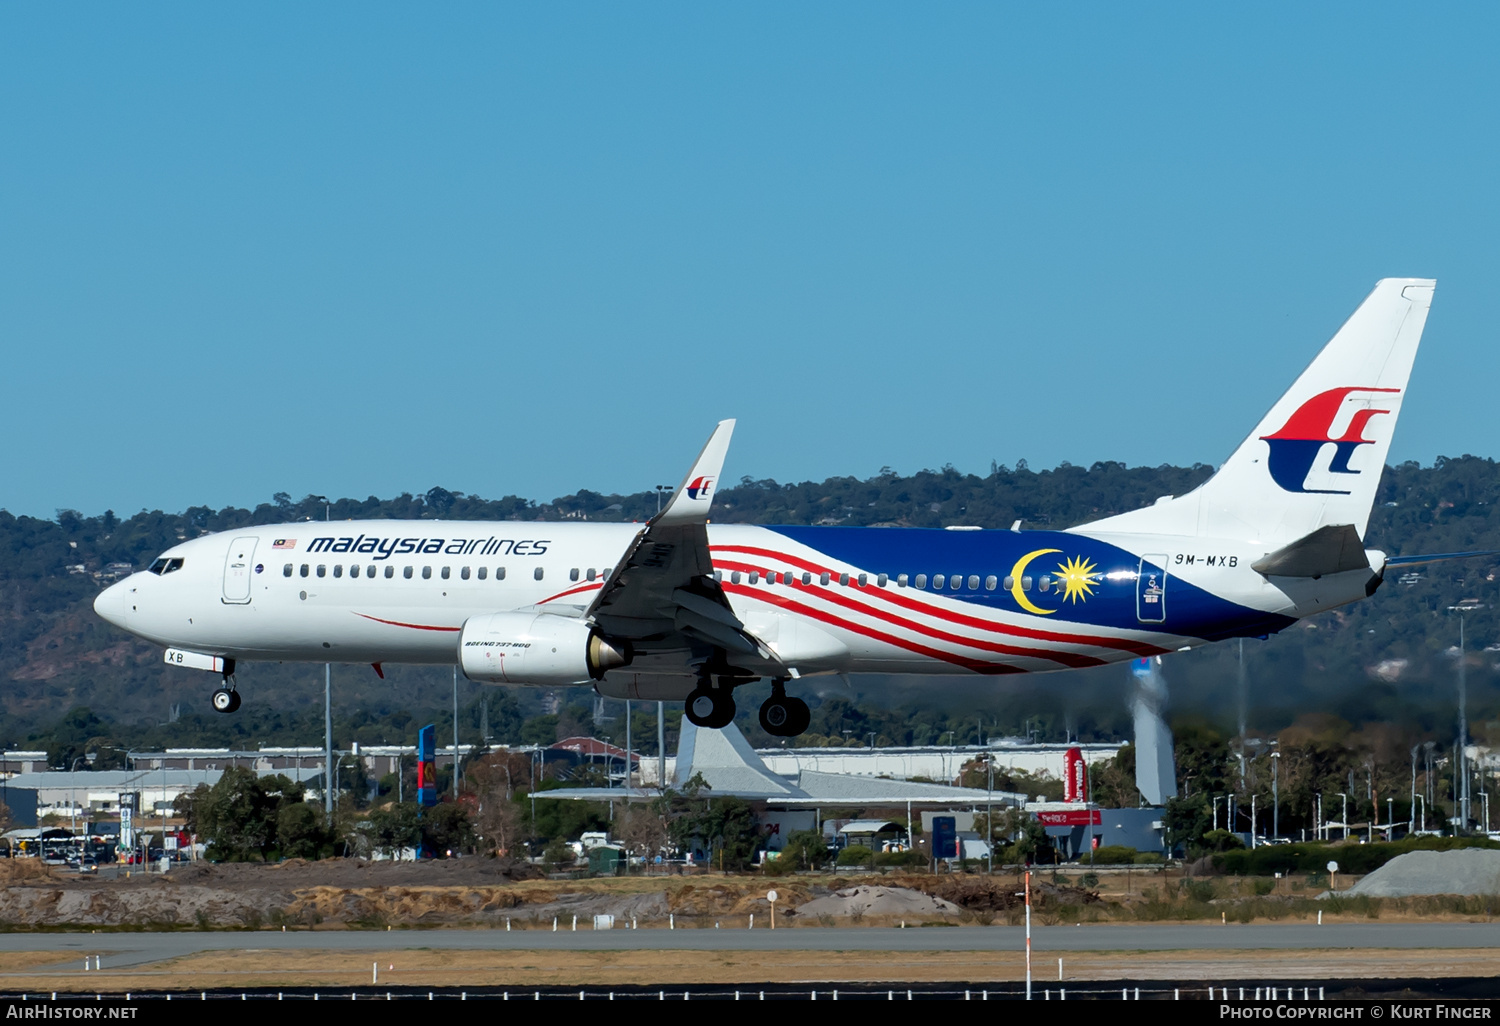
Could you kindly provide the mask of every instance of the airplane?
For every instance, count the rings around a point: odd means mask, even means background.
[[[1373,595],[1391,566],[1454,556],[1391,558],[1364,545],[1369,517],[1435,288],[1433,279],[1384,279],[1211,478],[1190,493],[1062,531],[817,527],[710,524],[709,517],[735,421],[720,422],[665,507],[644,524],[404,521],[310,522],[238,530],[187,540],[97,596],[94,610],[108,622],[166,648],[166,663],[220,673],[212,706],[225,713],[240,707],[234,668],[247,659],[372,664],[455,664],[475,683],[545,687],[590,685],[603,697],[685,702],[686,717],[698,727],[726,727],[736,714],[735,689],[763,679],[771,685],[758,716],[768,734],[794,737],[809,726],[809,705],[789,692],[808,676],[857,673],[1006,676],[1095,666],[1171,653],[1235,637],[1266,637],[1305,617]]]

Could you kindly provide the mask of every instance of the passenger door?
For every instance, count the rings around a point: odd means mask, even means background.
[[[1141,558],[1137,583],[1137,618],[1141,623],[1161,623],[1165,621],[1165,594],[1167,579],[1166,565],[1168,560],[1166,554],[1146,554]]]
[[[223,602],[227,604],[248,604],[251,599],[251,583],[257,537],[242,537],[232,540],[226,558],[223,583]]]

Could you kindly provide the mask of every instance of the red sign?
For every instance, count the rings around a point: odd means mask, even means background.
[[[1037,811],[1033,813],[1042,826],[1051,827],[1102,825],[1102,818],[1100,810],[1083,808],[1051,811]]]
[[[1087,767],[1080,748],[1070,747],[1065,754],[1065,802],[1087,802],[1089,798],[1088,792]]]

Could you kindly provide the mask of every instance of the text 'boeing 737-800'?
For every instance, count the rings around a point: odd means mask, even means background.
[[[724,727],[735,714],[734,688],[763,678],[771,683],[760,721],[772,735],[793,736],[807,729],[809,706],[787,690],[808,675],[854,673],[1007,675],[1086,667],[1162,654],[1231,637],[1268,635],[1302,618],[1372,595],[1394,560],[1364,546],[1366,527],[1436,284],[1428,279],[1384,279],[1211,479],[1189,494],[1061,532],[710,525],[708,518],[735,422],[721,421],[665,508],[645,524],[394,521],[297,524],[212,535],[186,541],[99,595],[94,609],[112,624],[167,648],[168,663],[222,673],[213,705],[226,713],[239,706],[232,675],[239,660],[455,664],[474,682],[548,687],[587,684],[608,697],[682,701],[697,726]]]

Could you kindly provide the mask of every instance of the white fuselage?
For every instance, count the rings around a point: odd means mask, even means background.
[[[1005,674],[1097,665],[1185,648],[1216,637],[1276,630],[1297,617],[1360,597],[1370,572],[1306,583],[1309,594],[1290,594],[1249,569],[1254,549],[1152,538],[1130,547],[1081,534],[782,528],[713,524],[709,537],[716,575],[738,618],[780,661],[800,674],[834,672]],[[580,617],[641,529],[637,524],[492,523],[371,521],[255,528],[192,539],[165,552],[152,571],[135,574],[101,593],[95,607],[110,622],[166,647],[242,660],[435,664],[456,663],[459,633],[471,617],[513,609]],[[628,668],[610,672],[600,691],[649,697],[683,692],[685,669],[669,654],[647,653]],[[1168,568],[1161,581],[1166,615],[1156,616],[1141,556]],[[1088,564],[1087,588],[1067,592],[1065,570],[1077,551]],[[853,541],[863,546],[858,560],[830,555]]]

